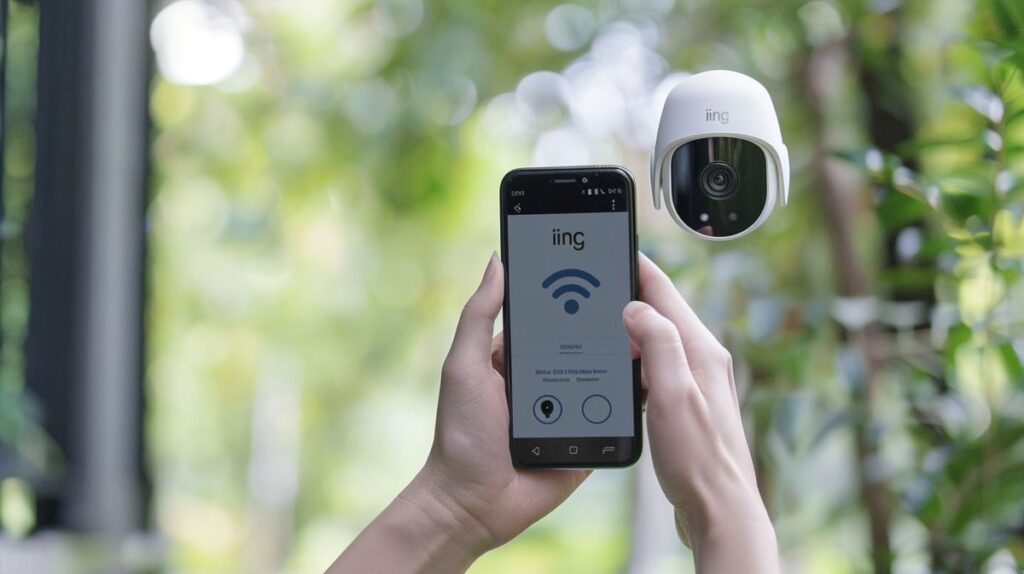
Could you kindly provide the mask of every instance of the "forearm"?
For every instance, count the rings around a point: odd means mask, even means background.
[[[715,520],[706,530],[691,536],[691,541],[697,573],[702,574],[729,574],[739,572],[750,574],[777,574],[780,570],[777,544],[774,530],[766,514],[763,518],[759,516],[748,518],[731,517],[727,520]]]
[[[327,574],[360,573],[394,573],[398,574],[416,572],[445,573],[464,572],[483,550],[466,531],[464,524],[455,511],[417,478],[360,534],[328,569]]]

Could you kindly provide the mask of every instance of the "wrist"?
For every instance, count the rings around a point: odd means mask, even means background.
[[[496,546],[493,536],[481,521],[471,513],[463,502],[456,499],[451,491],[452,481],[428,463],[399,495],[396,500],[422,517],[428,527],[441,535],[446,551],[467,567],[483,554]]]
[[[698,523],[688,522],[684,513],[676,507],[677,523],[688,537],[688,542],[694,554],[698,572],[728,572],[779,573],[778,550],[774,528],[763,505],[758,497],[757,503],[726,510],[722,508]]]
[[[474,530],[471,523],[461,518],[460,511],[454,508],[444,499],[440,490],[434,487],[435,482],[421,472],[392,502],[345,550],[328,571],[329,574],[355,573],[464,572],[487,548],[482,537]]]

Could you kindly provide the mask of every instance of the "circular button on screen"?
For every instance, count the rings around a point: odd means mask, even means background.
[[[549,395],[543,395],[536,400],[533,407],[533,412],[536,419],[543,424],[551,424],[557,421],[560,417],[562,413],[562,406],[560,402],[556,397]]]
[[[600,424],[605,422],[611,416],[612,408],[610,401],[602,395],[594,394],[585,399],[582,406],[582,412],[587,421],[594,424]]]

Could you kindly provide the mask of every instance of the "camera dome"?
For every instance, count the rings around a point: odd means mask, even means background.
[[[778,200],[784,204],[788,201],[789,169],[788,151],[782,140],[778,119],[771,99],[765,87],[751,77],[735,72],[719,70],[693,75],[683,80],[670,92],[662,112],[651,168],[652,193],[655,207],[660,209],[663,196],[674,220],[682,227],[706,239],[719,240],[739,237],[761,226]]]

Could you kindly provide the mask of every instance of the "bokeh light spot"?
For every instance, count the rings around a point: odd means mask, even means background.
[[[150,38],[155,54],[160,74],[170,82],[188,85],[206,85],[215,84],[229,77],[240,68],[245,54],[240,27],[236,19],[219,7],[197,0],[179,0],[168,5],[155,16],[150,29]]]

